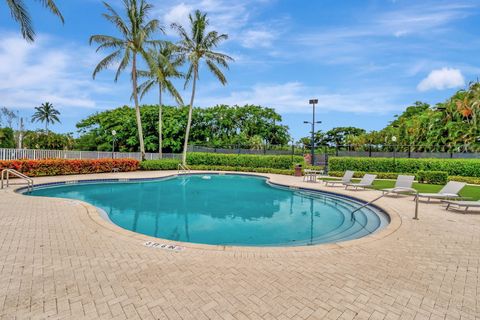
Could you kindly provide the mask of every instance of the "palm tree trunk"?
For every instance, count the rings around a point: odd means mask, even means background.
[[[140,109],[138,101],[137,84],[137,80],[136,57],[136,53],[133,54],[132,65],[132,76],[133,94],[135,106],[135,110],[138,132],[138,137],[139,137],[141,157],[142,161],[145,160],[145,150],[143,136],[143,131],[141,119]]]
[[[162,136],[162,84],[159,84],[159,111],[158,122],[159,142],[159,157],[161,160],[163,156],[162,153],[162,143],[163,145]]]
[[[188,141],[189,137],[192,118],[193,104],[195,95],[196,87],[196,83],[198,71],[197,67],[195,67],[194,71],[194,75],[192,89],[192,93],[190,102],[188,118],[185,138],[183,151],[182,160],[183,165],[186,165],[186,160],[188,145]]]

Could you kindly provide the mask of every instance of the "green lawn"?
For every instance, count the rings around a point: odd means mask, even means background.
[[[463,197],[469,198],[472,200],[480,200],[480,186],[474,186],[466,185],[459,194]],[[417,191],[425,193],[432,193],[437,192],[444,186],[440,185],[424,184],[418,183],[414,183],[413,186]],[[378,189],[390,188],[394,187],[395,181],[393,180],[376,180],[373,185],[374,189],[380,190]],[[353,179],[354,182],[358,182],[361,179]],[[335,180],[332,178],[327,178],[326,180]]]

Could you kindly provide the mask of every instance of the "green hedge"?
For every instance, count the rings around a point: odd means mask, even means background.
[[[289,175],[293,175],[295,170],[291,169],[277,169],[273,168],[251,167],[229,166],[207,165],[188,165],[193,170],[205,170],[228,171],[250,172],[269,173],[282,174]],[[177,170],[180,160],[172,159],[164,159],[160,160],[148,160],[141,162],[140,167],[141,170]]]
[[[464,182],[470,184],[475,184],[480,185],[480,178],[476,177],[471,177],[453,176],[449,176],[448,179],[448,181],[453,181]]]
[[[293,174],[293,170],[294,164],[299,163],[303,164],[303,157],[299,156],[294,156],[292,163],[292,156],[276,155],[247,155],[225,154],[199,153],[191,153],[187,155],[188,166],[193,169],[206,170],[241,171],[288,174]],[[177,170],[180,160],[176,159],[163,159],[159,160],[147,160],[140,163],[140,170]]]
[[[292,156],[288,155],[247,155],[227,154],[205,153],[189,153],[187,156],[187,164],[190,166],[198,165],[215,166],[224,166],[252,168],[261,168],[284,169],[292,169],[294,164],[299,163],[303,164],[304,160],[302,156],[294,156],[292,162]]]
[[[394,160],[391,158],[373,158],[351,157],[331,157],[329,160],[329,171],[341,171],[350,170],[366,172],[385,172],[408,173],[416,173],[419,171],[443,171],[452,176],[480,177],[480,159],[417,159],[401,158]]]
[[[355,171],[354,174],[354,178],[362,178],[366,173],[378,175],[377,176],[378,179],[397,179],[397,178],[399,174],[408,175],[407,173],[399,173],[379,172],[369,172]],[[343,177],[344,173],[344,171],[330,171],[328,172],[329,176],[338,177]],[[415,174],[411,174],[409,175],[413,175]]]
[[[224,171],[229,171],[246,172],[269,173],[278,174],[291,175],[295,174],[293,169],[284,169],[264,168],[244,167],[222,166],[216,166],[196,165],[191,165],[190,168],[194,170],[201,170]]]
[[[448,180],[448,173],[443,171],[418,171],[416,175],[418,182],[422,183],[437,184],[445,184]]]
[[[159,160],[150,160],[142,161],[140,164],[140,169],[143,170],[177,170],[178,166],[178,164],[182,162],[181,161],[176,159],[163,159]]]

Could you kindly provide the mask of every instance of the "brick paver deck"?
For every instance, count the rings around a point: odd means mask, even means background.
[[[438,204],[420,204],[420,221],[412,220],[414,204],[410,197],[381,199],[378,203],[394,216],[394,223],[381,234],[350,242],[299,248],[244,248],[185,245],[187,249],[177,252],[145,247],[142,243],[153,238],[123,230],[100,219],[91,206],[76,201],[23,196],[10,189],[0,191],[0,313],[2,319],[51,318],[80,319],[305,319],[480,319],[480,214],[466,214],[447,212]],[[81,176],[35,178],[36,183],[52,181],[115,177],[161,176],[169,172],[136,172]],[[300,178],[270,175],[272,181],[292,185],[322,188],[319,184],[303,183]],[[347,192],[363,199],[372,199],[380,193],[374,191]],[[343,193],[342,188],[327,188]]]

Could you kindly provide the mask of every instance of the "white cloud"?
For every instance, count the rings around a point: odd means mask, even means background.
[[[183,3],[181,3],[170,8],[170,9],[163,17],[163,22],[168,26],[173,23],[175,23],[186,26],[188,22],[188,15],[193,11],[193,7],[182,2]]]
[[[438,90],[442,90],[452,88],[460,87],[465,85],[465,80],[460,70],[451,68],[444,68],[431,71],[429,75],[420,82],[417,87],[418,91]]]
[[[16,34],[1,34],[2,40],[0,45],[0,94],[2,98],[1,105],[14,109],[21,109],[32,108],[47,100],[62,109],[71,107],[96,108],[96,102],[91,98],[91,94],[109,91],[101,82],[94,83],[91,77],[94,62],[99,61],[97,56],[94,61],[88,49],[77,46],[73,48],[67,47],[54,47],[56,40],[41,34],[33,44],[29,44]]]
[[[113,84],[112,71],[108,71],[97,80],[92,80],[92,72],[96,64],[102,58],[101,54],[94,53],[92,48],[66,44],[58,45],[58,40],[44,34],[39,35],[34,43],[29,44],[16,33],[1,33],[0,52],[0,94],[2,98],[0,105],[14,110],[21,109],[32,109],[46,101],[53,103],[57,108],[63,111],[80,109],[84,108],[95,109],[111,106],[106,99],[118,98],[118,92],[123,92],[119,84]]]
[[[210,23],[210,28],[229,35],[229,40],[249,45],[253,42],[249,42],[247,38],[252,37],[262,40],[266,44],[273,39],[273,32],[269,32],[264,24],[257,24],[253,30],[251,23],[254,17],[252,17],[259,7],[267,5],[270,0],[249,0],[232,2],[228,0],[174,0],[166,3],[160,2],[155,4],[153,14],[161,20],[161,23],[165,25],[167,34],[174,35],[174,33],[169,27],[171,23],[178,23],[184,26],[188,26],[188,18],[189,14],[198,9],[207,13]]]
[[[379,90],[365,90],[364,92],[342,93],[330,93],[319,87],[309,87],[299,82],[289,82],[280,84],[256,84],[250,89],[239,91],[233,91],[229,95],[216,97],[211,95],[206,99],[204,94],[199,95],[196,105],[205,106],[209,106],[219,104],[239,105],[252,104],[275,108],[278,112],[285,113],[307,113],[311,112],[311,106],[308,105],[308,99],[315,97],[319,100],[318,107],[318,111],[350,112],[357,113],[386,113],[393,110],[400,110],[403,105],[392,100],[398,96],[398,88],[376,88]]]
[[[303,47],[302,50],[285,50],[284,55],[292,60],[298,59],[298,56],[325,64],[357,64],[380,59],[388,54],[390,62],[403,60],[414,52],[421,50],[425,53],[434,55],[440,51],[436,47],[458,46],[458,42],[451,42],[453,31],[457,27],[454,23],[473,15],[478,4],[472,3],[451,3],[435,1],[426,1],[407,5],[398,3],[392,10],[367,10],[363,12],[360,19],[352,19],[349,26],[333,26],[294,34],[289,40],[295,45]],[[303,55],[305,51],[309,52],[308,56]]]
[[[265,48],[270,47],[277,36],[273,32],[266,30],[247,30],[244,34],[241,40],[242,47],[251,48],[256,48],[261,47]]]
[[[397,37],[405,36],[409,34],[416,34],[435,31],[437,29],[442,28],[452,22],[466,17],[472,14],[472,9],[476,5],[461,3],[422,3],[415,5],[410,5],[387,13],[380,17],[376,22],[378,32],[383,32],[391,34]]]

